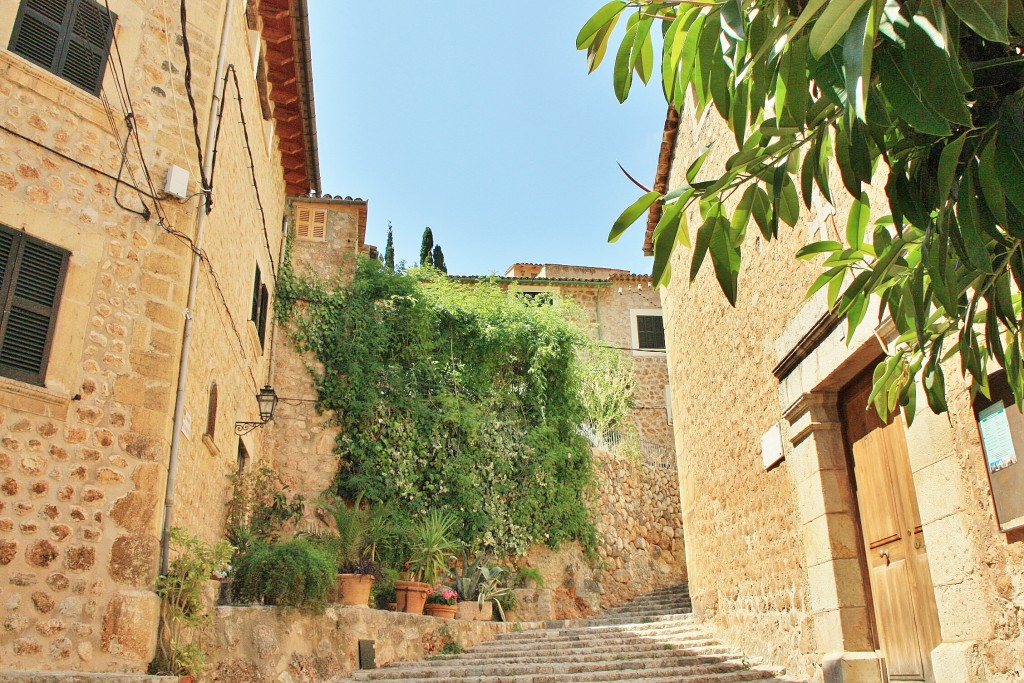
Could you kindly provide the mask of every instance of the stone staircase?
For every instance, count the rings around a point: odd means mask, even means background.
[[[693,620],[686,584],[681,583],[637,598],[593,618],[544,622],[541,628],[508,633],[459,655],[436,657],[426,661],[396,663],[380,669],[356,671],[348,681],[402,681],[408,683],[440,683],[444,681],[477,681],[491,683],[541,683],[627,681],[634,683],[729,683],[745,681],[795,683],[795,679],[785,678],[774,669],[755,665],[740,654],[718,643]]]

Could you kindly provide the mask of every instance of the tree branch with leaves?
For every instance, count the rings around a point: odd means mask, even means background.
[[[853,200],[844,239],[810,243],[796,253],[800,259],[822,259],[822,271],[807,296],[824,288],[833,314],[847,318],[851,333],[864,319],[871,297],[880,297],[880,316],[890,316],[899,335],[875,373],[871,400],[883,417],[900,405],[913,420],[918,377],[933,412],[946,411],[944,361],[959,354],[962,372],[972,378],[972,390],[986,392],[990,360],[1002,367],[1019,406],[1024,398],[1020,293],[1024,278],[1024,4],[1018,0],[726,0],[722,2],[616,2],[603,5],[579,31],[576,48],[585,51],[591,73],[602,63],[615,25],[624,20],[626,29],[615,53],[612,80],[617,100],[626,100],[635,76],[645,84],[659,71],[666,101],[681,112],[691,92],[698,114],[712,105],[733,133],[736,147],[719,176],[699,180],[707,149],[688,165],[685,185],[666,193],[647,191],[616,220],[608,239],[613,242],[657,202],[663,210],[653,235],[653,278],[661,286],[672,278],[668,260],[677,245],[692,250],[689,277],[692,282],[708,256],[723,292],[735,306],[744,237],[752,218],[765,240],[778,238],[781,222],[793,227],[816,193],[833,204],[830,176],[836,172]],[[887,205],[873,223],[866,185],[883,184]],[[661,68],[654,60],[653,27],[661,30]],[[692,236],[686,212],[696,206],[701,222]]]

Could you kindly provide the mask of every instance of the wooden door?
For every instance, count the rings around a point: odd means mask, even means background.
[[[855,380],[844,393],[842,403],[846,426],[846,436],[851,456],[872,600],[879,641],[890,681],[916,681],[933,683],[930,651],[940,643],[938,620],[916,494],[909,461],[902,418],[897,412],[884,424],[874,409],[866,409],[872,379],[869,372]]]

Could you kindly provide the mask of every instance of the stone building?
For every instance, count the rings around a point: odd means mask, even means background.
[[[847,339],[847,324],[830,316],[822,293],[804,302],[804,294],[819,272],[817,265],[794,259],[797,248],[817,239],[838,239],[850,203],[844,188],[833,187],[834,208],[818,198],[795,228],[782,230],[779,240],[766,244],[755,231],[747,236],[737,304],[730,308],[707,264],[693,285],[679,276],[663,291],[689,581],[695,612],[745,649],[813,680],[872,682],[891,680],[949,683],[1020,681],[1024,676],[1024,529],[1005,515],[997,517],[976,415],[966,384],[951,380],[947,389],[950,413],[937,416],[928,411],[922,394],[912,427],[899,415],[886,426],[865,409],[868,374],[894,337],[892,326],[870,311],[853,339]],[[682,186],[687,165],[707,142],[718,141],[704,169],[720,172],[733,144],[731,132],[713,114],[697,119],[689,112],[668,118],[659,171],[662,189]],[[690,252],[678,247],[672,266],[674,273],[688,273]],[[887,205],[876,181],[872,206]],[[1012,429],[1021,415],[1013,408],[1007,414]],[[945,377],[959,379],[958,367],[949,367]]]
[[[556,303],[561,299],[572,300],[584,313],[591,338],[631,356],[638,389],[633,414],[643,458],[652,464],[674,466],[672,427],[668,371],[665,350],[665,336],[660,298],[648,275],[633,274],[621,269],[555,264],[516,263],[509,267],[504,275],[493,279],[503,287],[514,287],[525,296]],[[479,276],[453,276],[455,280],[472,282],[484,279]],[[598,446],[615,448],[616,444],[602,443]]]
[[[286,196],[320,193],[305,0],[187,0],[183,4],[142,0],[21,0],[0,4],[0,300],[4,308],[0,336],[0,670],[144,671],[154,653],[159,603],[152,586],[162,561],[161,529],[173,523],[210,540],[221,537],[229,474],[247,463],[268,460],[261,429],[239,438],[234,423],[259,421],[256,393],[270,381],[273,293],[284,244]]]

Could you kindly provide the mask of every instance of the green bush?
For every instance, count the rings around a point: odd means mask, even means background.
[[[335,584],[335,564],[329,553],[302,538],[294,539],[270,545],[257,545],[235,559],[233,593],[235,601],[241,604],[255,603],[259,604],[321,609],[326,605],[329,592]]]
[[[405,527],[419,519],[425,509],[442,509],[457,516],[456,538],[468,546],[493,550],[499,556],[521,555],[537,542],[555,546],[565,541],[579,541],[588,548],[596,546],[595,530],[586,504],[595,481],[589,446],[578,430],[584,424],[616,425],[630,399],[584,403],[581,388],[605,387],[614,397],[624,386],[608,384],[628,371],[625,363],[596,364],[591,359],[607,357],[585,334],[582,314],[569,302],[541,306],[493,282],[457,283],[429,270],[398,274],[371,259],[360,259],[354,280],[346,287],[295,274],[286,262],[279,280],[278,311],[294,343],[319,361],[315,375],[320,409],[332,412],[341,429],[335,446],[341,462],[334,492],[347,500],[361,496],[373,505],[386,505]],[[392,563],[402,558],[390,549],[382,549],[381,558]]]

